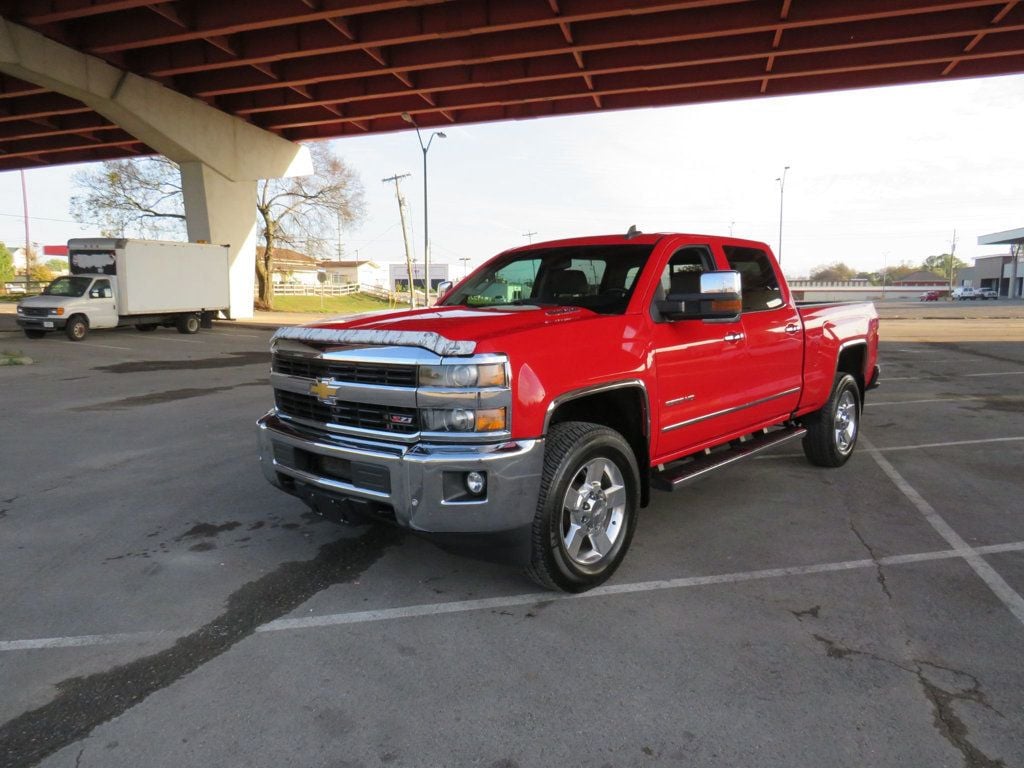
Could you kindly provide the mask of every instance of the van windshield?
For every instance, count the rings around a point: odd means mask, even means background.
[[[622,314],[626,309],[638,276],[653,248],[650,244],[614,244],[544,248],[515,252],[488,265],[480,272],[458,286],[443,302],[446,306],[494,307],[512,305],[552,306],[578,306],[603,314]]]
[[[43,291],[44,295],[72,297],[80,297],[84,295],[92,281],[92,277],[70,276],[67,276],[58,278],[49,284]]]

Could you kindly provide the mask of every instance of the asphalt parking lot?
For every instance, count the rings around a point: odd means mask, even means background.
[[[883,386],[870,394],[857,454],[840,471],[812,468],[792,446],[730,468],[673,495],[658,494],[643,515],[629,557],[608,585],[579,597],[542,593],[513,570],[447,554],[416,538],[385,528],[341,528],[319,520],[265,482],[255,459],[255,421],[271,404],[267,329],[223,326],[189,337],[168,330],[96,332],[77,345],[57,336],[34,342],[0,329],[0,349],[18,348],[36,364],[0,368],[0,766],[11,766],[551,766],[1023,766],[1024,751],[1024,321],[1003,319],[995,305],[971,319],[883,320]]]

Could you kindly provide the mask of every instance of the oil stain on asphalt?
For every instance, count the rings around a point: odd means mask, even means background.
[[[158,392],[124,398],[117,400],[77,407],[70,409],[76,412],[103,411],[132,408],[177,401],[228,391],[241,387],[258,386],[266,386],[267,382],[263,379],[232,385],[202,388],[188,388]]]
[[[373,525],[357,538],[345,537],[323,546],[313,560],[283,563],[272,572],[241,587],[228,598],[224,613],[178,641],[170,648],[100,673],[67,679],[56,685],[59,692],[51,702],[0,725],[0,768],[12,768],[33,765],[57,751],[88,736],[94,728],[118,716],[222,654],[253,633],[257,627],[284,616],[322,590],[335,584],[352,582],[402,538],[401,529]]]
[[[231,352],[229,357],[220,357],[196,359],[174,360],[149,360],[125,362],[95,367],[93,370],[112,373],[132,373],[183,370],[201,370],[238,367],[260,364],[265,364],[269,369],[270,361],[270,351],[248,352]]]

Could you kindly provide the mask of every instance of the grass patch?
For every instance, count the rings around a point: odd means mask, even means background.
[[[0,303],[15,303],[21,299],[26,297],[26,294],[0,294]],[[35,294],[28,294],[31,295],[37,295]]]
[[[33,361],[29,358],[24,356],[22,351],[0,350],[0,366],[11,365],[24,365],[31,364]]]
[[[323,309],[321,309],[321,296],[275,296],[273,305],[274,311],[287,312],[317,313],[332,314],[351,314],[390,308],[388,302],[366,294],[356,293],[342,296],[323,296]]]

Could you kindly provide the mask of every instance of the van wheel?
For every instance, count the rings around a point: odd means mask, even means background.
[[[153,323],[146,323],[142,324],[136,324],[135,328],[141,332],[151,332],[157,330],[159,324]]]
[[[176,319],[175,326],[179,333],[186,334],[194,334],[198,332],[200,328],[200,317],[196,314],[181,315]]]
[[[853,451],[858,437],[861,407],[860,388],[852,375],[841,373],[836,375],[832,392],[827,403],[818,411],[803,419],[807,433],[803,439],[804,454],[812,464],[825,467],[839,467],[846,463]]]
[[[42,330],[36,329],[24,329],[24,333],[27,338],[34,339],[40,339],[44,337],[47,332]]]
[[[67,322],[65,328],[65,332],[68,338],[73,341],[80,341],[84,339],[88,333],[89,327],[86,318],[81,315],[73,315]]]
[[[547,440],[539,501],[533,525],[531,562],[526,571],[528,576],[545,588],[581,592],[599,585],[614,573],[628,550],[635,528],[639,506],[639,471],[631,447],[619,433],[606,427],[586,422],[563,422],[551,428]]]

